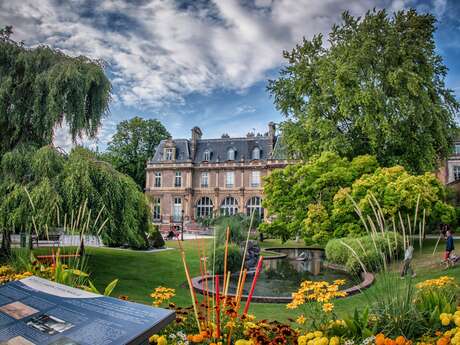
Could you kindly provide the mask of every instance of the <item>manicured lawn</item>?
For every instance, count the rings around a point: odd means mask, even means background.
[[[177,243],[173,241],[167,243],[168,247],[172,247],[176,250],[153,253],[140,252],[103,248],[87,248],[88,258],[88,271],[91,273],[96,286],[101,289],[113,279],[118,278],[120,282],[114,292],[113,296],[128,295],[131,300],[147,304],[151,303],[150,292],[159,285],[175,288],[177,295],[174,299],[175,303],[185,306],[190,304],[190,297]],[[460,283],[460,266],[447,270],[443,270],[439,263],[445,243],[441,243],[435,256],[432,255],[435,241],[429,239],[424,245],[422,253],[416,248],[413,263],[417,273],[416,282],[448,274],[455,277]],[[267,318],[282,321],[290,317],[296,317],[296,311],[289,310],[282,304],[257,304],[253,303],[250,312],[255,314],[260,319]],[[206,239],[182,242],[187,254],[187,259],[192,276],[199,275],[199,254],[202,248],[209,249],[212,240]],[[377,282],[367,291],[360,294],[336,301],[336,309],[339,314],[350,312],[356,307],[362,307],[368,303],[368,294],[378,288],[379,280],[377,276]],[[261,245],[262,247],[279,246],[279,241],[273,240],[266,240]],[[302,242],[292,241],[284,246],[302,246]],[[391,268],[396,271],[400,268],[398,264]]]

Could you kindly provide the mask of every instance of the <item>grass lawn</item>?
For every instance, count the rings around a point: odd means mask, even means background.
[[[177,242],[171,241],[166,244],[176,250],[150,253],[104,248],[87,248],[88,258],[88,270],[92,275],[95,285],[102,290],[112,279],[119,278],[119,283],[112,296],[128,295],[130,300],[151,304],[150,292],[158,285],[175,288],[177,295],[173,301],[179,305],[187,306],[191,304],[189,292],[181,260]],[[447,270],[443,270],[439,263],[445,243],[441,242],[436,254],[432,256],[435,240],[426,240],[421,253],[417,247],[414,253],[413,266],[417,273],[416,282],[445,275],[454,276],[460,283],[460,266]],[[286,309],[284,305],[278,304],[262,304],[252,303],[250,312],[256,315],[258,319],[268,318],[283,321],[290,317],[296,317],[296,311]],[[192,276],[199,276],[199,256],[200,248],[210,248],[211,240],[207,239],[184,241],[183,244],[187,254],[187,259]],[[360,294],[336,301],[336,309],[339,314],[350,312],[356,307],[361,307],[367,304],[369,293],[379,288],[379,281],[378,276],[376,283],[365,292]],[[262,247],[280,246],[280,242],[275,240],[267,240],[261,243]],[[283,246],[302,246],[302,242],[291,241]],[[394,265],[393,270],[397,271],[400,265]]]

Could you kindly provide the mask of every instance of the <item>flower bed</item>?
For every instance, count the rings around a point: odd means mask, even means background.
[[[205,303],[199,304],[198,315],[201,326],[200,332],[194,321],[193,308],[178,308],[169,303],[169,308],[175,308],[177,315],[176,322],[162,333],[151,338],[151,344],[166,345],[204,344],[209,345],[273,345],[277,344],[296,345],[451,345],[460,345],[460,307],[457,300],[458,287],[452,277],[445,276],[437,279],[427,280],[414,286],[410,280],[404,283],[408,290],[403,293],[413,294],[411,304],[417,312],[415,319],[408,322],[419,322],[422,327],[413,332],[413,337],[408,336],[411,330],[398,334],[397,329],[386,326],[382,327],[382,321],[387,322],[388,315],[378,315],[373,307],[358,309],[351,316],[339,319],[334,310],[334,300],[345,295],[340,289],[344,282],[339,280],[332,283],[305,281],[293,295],[292,301],[285,307],[302,310],[300,316],[285,325],[276,321],[256,320],[252,315],[241,313],[237,302],[234,297],[228,296],[224,298],[220,296],[214,307]],[[172,296],[171,289],[159,288],[153,293],[155,305],[166,304]],[[223,305],[219,312],[220,320],[216,323],[216,306],[219,304]],[[210,312],[211,316],[204,316]]]

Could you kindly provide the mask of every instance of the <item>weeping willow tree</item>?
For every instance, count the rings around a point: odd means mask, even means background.
[[[2,230],[2,248],[4,253],[8,253],[10,246],[10,234],[15,231],[32,233],[33,228],[42,229],[48,225],[55,226],[56,222],[55,215],[59,208],[62,201],[59,195],[59,175],[64,166],[64,157],[49,146],[38,150],[32,146],[20,145],[15,149],[3,155],[0,162],[0,194],[2,198],[0,202],[0,230]]]
[[[15,148],[19,145],[29,143],[39,147],[50,144],[53,138],[53,133],[56,126],[66,124],[74,141],[83,135],[94,138],[100,125],[102,118],[107,114],[111,91],[111,85],[104,72],[101,62],[93,60],[83,56],[71,57],[47,46],[41,46],[34,48],[29,48],[11,39],[12,30],[10,26],[0,30],[0,134],[0,155]]]
[[[150,226],[149,217],[150,212],[147,199],[136,184],[133,179],[117,171],[108,163],[98,160],[94,153],[81,147],[77,147],[70,154],[63,171],[61,185],[61,195],[63,199],[63,209],[68,210],[77,209],[83,202],[87,202],[89,210],[94,210],[92,215],[95,219],[98,215],[94,211],[103,209],[102,217],[108,220],[101,235],[105,244],[111,246],[117,246],[125,244],[135,248],[143,248],[147,246],[146,232],[148,232]]]
[[[74,148],[67,157],[50,145],[38,149],[32,146],[22,145],[3,155],[0,163],[0,193],[3,197],[0,201],[0,228],[3,234],[2,252],[7,253],[9,249],[11,232],[39,233],[74,222],[80,217],[83,204],[86,214],[87,223],[93,225],[104,223],[103,227],[96,226],[87,228],[93,235],[98,229],[105,245],[118,246],[126,244],[134,248],[144,248],[148,246],[146,234],[151,226],[149,219],[149,207],[146,198],[131,178],[115,170],[110,164],[98,160],[94,153],[81,147]],[[75,229],[77,234],[80,229]]]
[[[46,149],[36,151],[36,148],[52,144],[55,127],[66,125],[73,141],[84,135],[91,138],[95,136],[103,118],[108,112],[108,107],[111,96],[111,85],[103,70],[102,63],[83,56],[72,57],[48,46],[29,48],[11,38],[13,32],[11,27],[0,28],[0,175],[0,230],[2,234],[2,254],[9,251],[11,231],[21,231],[31,226],[33,220],[39,226],[52,223],[53,212],[65,204],[61,196],[60,181],[66,160],[56,152]],[[31,210],[31,202],[35,206]]]

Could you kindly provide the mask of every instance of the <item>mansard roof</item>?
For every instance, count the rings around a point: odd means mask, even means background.
[[[275,143],[273,150],[270,148],[271,142],[271,138],[267,135],[263,136],[250,136],[242,138],[234,138],[204,139],[198,139],[197,141],[195,157],[191,158],[191,141],[187,139],[177,139],[173,140],[176,150],[175,162],[184,162],[191,161],[194,163],[200,163],[204,162],[205,152],[209,150],[210,156],[209,163],[223,162],[227,161],[227,153],[230,148],[235,149],[235,161],[251,161],[254,148],[258,147],[260,150],[260,160],[277,159],[284,159],[284,152],[280,152],[280,145],[278,142],[278,137],[274,137]],[[163,161],[163,156],[166,140],[162,140],[157,147],[153,158],[150,162],[154,163]]]

